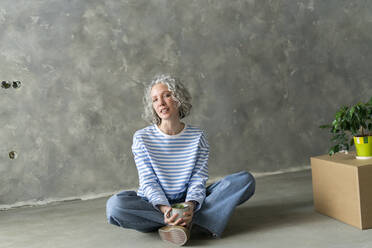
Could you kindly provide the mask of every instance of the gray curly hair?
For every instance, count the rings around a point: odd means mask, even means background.
[[[162,83],[167,85],[169,91],[171,91],[173,99],[177,102],[177,106],[179,109],[179,115],[180,119],[181,119],[189,115],[192,107],[191,100],[191,96],[189,92],[181,82],[180,80],[169,75],[157,75],[152,81],[145,89],[143,100],[144,106],[144,113],[142,116],[145,120],[158,125],[161,123],[161,118],[157,114],[153,108],[152,103],[151,95],[150,95],[152,87],[157,84]]]

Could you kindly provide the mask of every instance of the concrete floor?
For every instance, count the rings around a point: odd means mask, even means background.
[[[372,229],[363,231],[333,219],[314,212],[312,198],[311,173],[306,171],[257,178],[256,194],[247,202],[237,208],[228,225],[222,239],[212,239],[195,233],[187,245],[193,247],[264,247],[297,247],[356,248],[363,248],[372,247]],[[107,197],[95,200],[63,202],[40,207],[25,207],[0,212],[0,248],[44,248],[75,247],[79,248],[142,247],[172,247],[172,245],[162,242],[156,233],[145,234],[130,230],[126,230],[106,223],[105,214],[105,204]]]

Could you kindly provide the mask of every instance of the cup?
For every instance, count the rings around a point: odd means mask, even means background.
[[[184,203],[177,203],[175,204],[171,205],[172,209],[170,213],[170,216],[173,216],[174,214],[178,214],[177,218],[174,220],[176,221],[184,216],[183,213],[188,212],[190,210],[190,206],[188,204]]]

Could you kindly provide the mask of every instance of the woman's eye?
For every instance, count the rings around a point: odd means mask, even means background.
[[[171,97],[171,96],[170,92],[169,94],[166,94],[166,97]]]
[[[156,102],[157,100],[158,99],[153,99],[152,103],[153,102]]]

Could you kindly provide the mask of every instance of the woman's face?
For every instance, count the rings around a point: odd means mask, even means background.
[[[166,85],[162,83],[158,83],[152,87],[150,95],[152,100],[152,105],[155,111],[159,117],[163,120],[167,120],[175,118],[179,118],[178,113],[178,111],[177,102],[173,99],[171,90],[169,92],[167,85]]]

